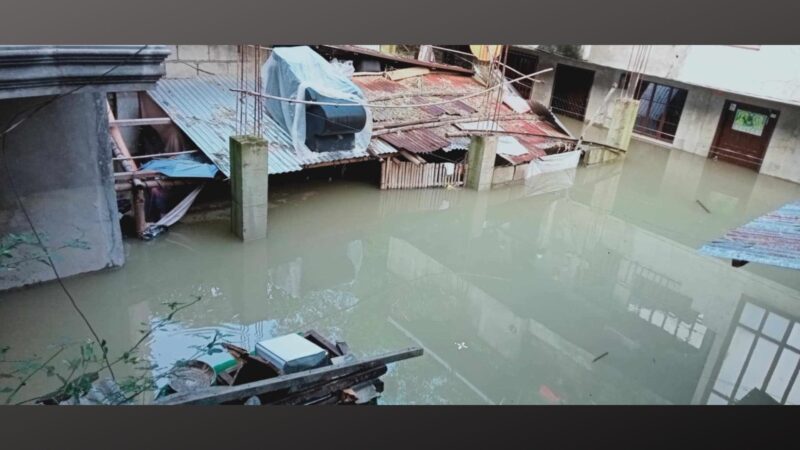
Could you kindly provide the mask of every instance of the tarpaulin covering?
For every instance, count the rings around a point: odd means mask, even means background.
[[[167,159],[154,159],[140,166],[142,170],[150,170],[159,172],[168,177],[181,178],[214,178],[219,169],[214,164],[203,162],[199,158],[188,155],[179,155],[175,157]]]
[[[262,71],[263,75],[262,80],[265,93],[272,96],[306,101],[306,91],[310,88],[325,97],[357,103],[366,103],[365,97],[360,88],[342,73],[309,47],[305,46],[274,48]],[[291,137],[296,152],[300,155],[312,153],[306,144],[306,104],[268,98],[265,102],[268,115],[288,132]],[[354,147],[346,151],[365,151],[370,142],[372,131],[372,118],[369,108],[365,108],[367,117],[365,128],[355,134]]]
[[[559,171],[564,170],[573,169],[577,167],[580,157],[580,151],[576,150],[568,152],[542,156],[531,161],[526,175],[529,177],[535,176],[539,174]]]

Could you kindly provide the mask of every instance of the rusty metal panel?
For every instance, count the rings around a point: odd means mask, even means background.
[[[722,237],[702,246],[700,251],[705,254],[727,259],[759,263],[794,269],[800,269],[800,200],[786,204],[777,210],[756,219],[740,227],[728,232]]]
[[[450,145],[450,141],[439,136],[429,129],[419,129],[402,132],[384,134],[379,137],[398,149],[404,149],[414,153],[426,153],[441,149]]]

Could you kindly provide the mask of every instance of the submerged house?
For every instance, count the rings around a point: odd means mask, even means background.
[[[529,163],[537,158],[571,149],[575,140],[544,107],[535,112],[526,102],[503,103],[493,112],[492,121],[485,121],[487,102],[497,102],[488,95],[486,87],[470,70],[452,65],[419,61],[351,46],[319,46],[316,50],[334,62],[349,61],[359,70],[350,77],[370,105],[372,137],[368,148],[345,151],[297,152],[287,127],[280,125],[264,106],[260,135],[269,143],[269,175],[281,175],[315,168],[369,161],[381,161],[380,189],[462,186],[466,178],[466,154],[472,134],[481,134],[481,130],[505,133],[498,145],[494,185],[524,178]],[[169,134],[179,140],[170,150],[198,149],[216,166],[223,178],[230,176],[228,137],[237,133],[237,80],[227,65],[223,73],[161,79],[154,90],[140,94],[141,119],[167,119],[172,122]]]
[[[800,183],[800,75],[800,46],[780,45],[664,45],[644,46],[622,45],[583,45],[566,52],[556,46],[513,46],[508,64],[533,70],[555,69],[539,77],[540,83],[531,84],[525,95],[548,106],[559,115],[586,123],[595,111],[603,108],[604,98],[615,83],[619,89],[630,89],[639,103],[633,138],[671,150],[680,150],[741,166],[760,173]],[[632,59],[641,48],[646,52],[646,61],[639,82],[631,74]],[[610,125],[607,115],[596,124],[601,132]]]

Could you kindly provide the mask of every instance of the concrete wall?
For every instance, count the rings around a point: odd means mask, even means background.
[[[45,107],[6,136],[4,153],[0,155],[0,237],[6,245],[12,241],[12,233],[36,242],[9,183],[9,171],[24,205],[48,249],[61,276],[67,276],[123,264],[124,256],[113,182],[110,141],[104,94],[87,93],[65,96]],[[45,263],[37,260],[45,255],[37,245],[21,244],[9,250],[10,256],[0,256],[0,290],[54,279],[53,270]],[[17,114],[28,111],[53,97],[0,100],[0,123],[4,127]]]
[[[767,100],[800,105],[800,45],[772,45],[740,47],[729,45],[650,45],[650,53],[645,70],[646,75],[673,80],[692,85],[714,89]],[[635,46],[627,45],[585,45],[587,62],[618,69],[627,69]]]
[[[217,75],[223,74],[236,75],[238,70],[239,53],[236,45],[170,45],[171,54],[167,57],[166,66],[166,78],[184,78],[193,77],[209,73]]]
[[[682,150],[702,156],[707,156],[715,135],[725,101],[729,100],[779,110],[780,116],[766,153],[760,172],[764,174],[800,183],[800,107],[706,88],[651,76],[643,78],[687,89],[688,95],[673,142],[669,143],[634,134],[634,138],[667,147]],[[595,71],[594,81],[590,94],[586,116],[587,122],[602,105],[604,98],[613,84],[618,81],[622,70],[540,53],[538,70],[565,64]],[[541,75],[533,90],[532,97],[546,105],[550,105],[555,71]],[[590,139],[604,139],[610,122],[609,105],[604,110],[596,128],[586,135]],[[686,46],[656,46],[672,48],[667,54],[678,55],[678,60],[685,58]],[[615,55],[616,61],[627,60],[628,54],[624,52]],[[591,54],[595,55],[599,47],[614,47],[610,46],[592,46]],[[664,65],[663,71],[671,71]]]

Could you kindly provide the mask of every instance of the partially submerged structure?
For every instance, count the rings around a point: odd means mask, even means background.
[[[505,102],[492,98],[490,89],[469,71],[460,67],[416,61],[416,66],[387,70],[385,65],[377,64],[374,68],[378,72],[356,72],[350,77],[363,93],[371,114],[371,139],[367,148],[333,151],[298,151],[288,126],[279,123],[264,103],[259,134],[269,143],[269,175],[279,175],[309,169],[374,160],[381,161],[380,187],[384,189],[459,186],[464,185],[467,170],[465,156],[470,144],[470,135],[503,134],[496,151],[497,159],[493,185],[525,178],[530,163],[553,154],[572,150],[576,140],[541,106],[534,112],[529,104],[512,92],[507,93]],[[142,96],[144,118],[169,118],[181,133],[183,148],[198,148],[226,177],[230,175],[228,138],[237,131],[237,79],[228,75],[166,79],[161,81],[154,90]],[[414,61],[348,46],[338,46],[327,49],[340,58],[349,53],[359,67],[369,65],[364,62],[384,58],[393,64],[408,66]],[[251,121],[257,113],[250,111]]]
[[[169,52],[164,45],[125,46],[0,46],[0,178],[0,290],[51,280],[58,274],[68,276],[123,264],[124,259],[112,170],[112,145],[108,130],[106,92],[144,91],[153,87],[164,73],[163,62]]]

